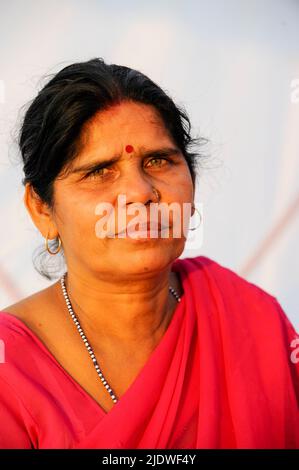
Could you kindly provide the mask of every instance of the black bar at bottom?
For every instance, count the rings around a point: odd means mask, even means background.
[[[73,463],[77,465],[91,463],[97,467],[104,468],[111,465],[121,466],[123,468],[138,468],[146,466],[146,468],[168,466],[192,467],[200,465],[215,463],[221,464],[238,462],[240,464],[261,463],[269,463],[273,462],[285,466],[286,462],[294,462],[295,468],[299,468],[299,454],[298,450],[292,449],[288,450],[284,449],[253,449],[222,450],[190,449],[167,450],[161,449],[126,449],[122,450],[118,449],[94,449],[90,450],[54,449],[42,449],[40,450],[0,450],[0,468],[5,463],[11,464],[16,463],[22,464],[23,468],[27,462],[34,468],[35,464],[38,465],[46,463],[48,467],[52,465]]]

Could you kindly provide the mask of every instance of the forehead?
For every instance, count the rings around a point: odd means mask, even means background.
[[[128,144],[144,146],[148,142],[158,139],[169,140],[170,136],[157,110],[152,106],[129,101],[125,101],[106,110],[97,113],[83,128],[81,141],[85,148],[97,145],[101,142],[104,145],[118,145],[123,146]]]

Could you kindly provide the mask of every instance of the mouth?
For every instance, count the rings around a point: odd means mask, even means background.
[[[131,233],[142,233],[146,232],[150,233],[150,232],[154,233],[158,232],[158,233],[171,227],[163,225],[160,224],[162,223],[153,221],[151,222],[136,224],[132,224],[130,227],[130,224],[123,230],[117,233],[117,235],[124,234],[125,232],[128,236]]]

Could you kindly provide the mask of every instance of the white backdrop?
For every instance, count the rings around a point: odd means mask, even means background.
[[[197,199],[202,202],[204,211],[203,244],[196,250],[186,250],[181,257],[203,254],[239,273],[276,297],[295,326],[299,328],[299,250],[297,245],[299,238],[299,158],[299,92],[296,88],[299,77],[299,0],[253,0],[135,1],[33,0],[1,0],[0,39],[0,207],[1,214],[0,247],[0,309],[48,285],[34,270],[31,259],[34,249],[43,242],[23,206],[22,172],[14,139],[18,128],[20,107],[35,96],[44,74],[56,72],[70,63],[101,56],[109,63],[117,63],[141,70],[167,90],[178,103],[185,106],[193,123],[194,134],[201,134],[211,141],[204,151],[211,156],[198,182]]]

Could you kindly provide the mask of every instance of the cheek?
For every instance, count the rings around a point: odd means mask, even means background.
[[[93,195],[89,194],[85,191],[84,195],[78,191],[72,191],[57,199],[56,209],[58,229],[67,244],[72,245],[88,241],[92,242],[93,237],[96,242],[95,227],[98,217],[95,213],[95,210],[99,200],[93,193]]]
[[[168,185],[173,195],[173,200],[181,201],[186,202],[193,200],[193,191],[194,193],[192,178],[188,166],[187,166],[176,172],[175,176],[168,181]]]

